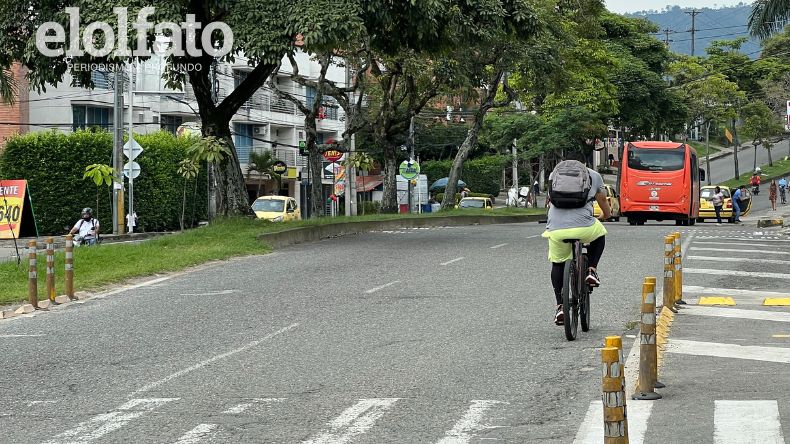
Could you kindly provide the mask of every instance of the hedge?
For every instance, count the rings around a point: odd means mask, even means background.
[[[76,222],[83,207],[93,207],[95,216],[103,222],[103,232],[111,232],[112,196],[110,186],[96,187],[92,181],[82,179],[85,167],[97,163],[112,165],[112,136],[109,132],[88,130],[71,133],[38,132],[10,137],[0,155],[0,177],[11,179],[26,179],[33,204],[33,208],[40,235],[61,235]],[[134,181],[135,212],[138,216],[138,230],[157,231],[178,229],[184,181],[177,173],[178,162],[186,157],[186,149],[193,143],[191,139],[174,137],[171,133],[161,132],[139,136],[135,138],[145,151],[135,160],[141,165],[141,173]],[[186,222],[190,224],[193,208],[196,222],[206,217],[206,185],[205,166],[196,180],[199,185],[195,191],[195,179],[188,184]]]
[[[464,164],[460,179],[466,183],[468,188],[473,192],[496,196],[500,193],[502,170],[507,161],[507,157],[500,155],[491,155],[473,159],[467,160]],[[452,159],[441,161],[426,161],[421,163],[421,172],[428,176],[429,185],[439,179],[448,176],[452,165]]]

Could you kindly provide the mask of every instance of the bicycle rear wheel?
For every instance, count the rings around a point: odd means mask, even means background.
[[[562,297],[564,318],[564,328],[566,339],[571,342],[576,339],[578,327],[577,278],[575,259],[573,259],[565,262],[563,281]]]
[[[585,254],[582,258],[582,268],[581,266],[582,274],[581,281],[578,286],[580,298],[579,299],[579,304],[580,320],[582,331],[585,332],[589,331],[590,327],[590,290],[585,280],[584,275],[588,269],[588,261]]]

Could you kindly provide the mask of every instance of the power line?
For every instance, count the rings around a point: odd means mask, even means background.
[[[702,13],[702,11],[696,9],[692,9],[692,11],[685,11],[685,13],[691,15],[692,23],[690,31],[691,33],[691,56],[695,56],[695,45],[696,23],[696,16]]]

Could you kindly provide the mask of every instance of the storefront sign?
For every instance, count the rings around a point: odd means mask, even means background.
[[[4,180],[0,179],[0,239],[8,239],[32,236],[37,236],[36,226],[33,217],[31,200],[27,192],[27,184],[25,180]]]

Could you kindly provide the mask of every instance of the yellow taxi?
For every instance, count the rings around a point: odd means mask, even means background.
[[[712,196],[714,195],[716,186],[702,186],[700,194],[700,207],[698,221],[702,222],[706,219],[716,219],[715,209],[711,201]],[[734,210],[732,204],[732,195],[735,190],[725,186],[721,186],[721,191],[724,198],[723,205],[721,211],[721,218],[726,220],[730,223],[734,223]],[[748,215],[751,209],[751,192],[747,189],[742,191],[741,208],[741,216]]]
[[[456,208],[462,209],[473,208],[489,210],[493,210],[493,204],[490,198],[486,197],[466,197],[462,198]]]
[[[296,203],[295,199],[287,196],[263,196],[254,201],[252,208],[258,218],[275,222],[289,221],[301,219],[301,213]]]
[[[619,221],[620,217],[620,206],[619,197],[611,185],[606,184],[604,187],[607,201],[611,210],[611,220]],[[601,210],[599,205],[597,201],[593,201],[593,205],[594,217],[601,217]]]

